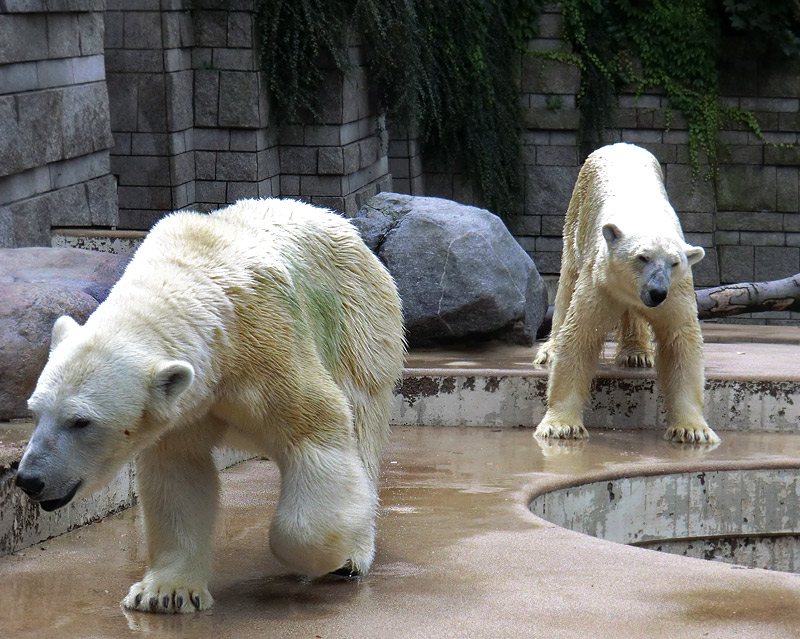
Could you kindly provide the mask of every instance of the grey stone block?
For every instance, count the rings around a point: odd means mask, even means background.
[[[14,204],[8,207],[13,220],[12,224],[14,233],[13,245],[17,247],[38,246],[48,246],[50,242],[50,211],[47,205],[49,194],[44,195]]]
[[[73,59],[63,58],[61,59],[50,59],[37,62],[35,72],[38,79],[38,88],[50,88],[67,86],[74,83],[74,74]]]
[[[81,54],[80,47],[80,41],[78,25],[78,16],[75,14],[58,14],[50,13],[47,15],[48,33],[48,57],[53,58],[65,58],[78,56]]]
[[[321,174],[342,174],[344,171],[344,164],[343,151],[341,147],[323,147],[319,149],[318,162],[318,172]]]
[[[579,166],[578,151],[577,147],[571,146],[538,146],[536,149],[536,164],[544,166]]]
[[[196,69],[194,73],[194,119],[195,126],[204,127],[217,127],[219,110],[219,97],[220,75],[218,71]]]
[[[194,128],[194,142],[196,150],[229,150],[230,146],[230,132],[224,129],[206,128]]]
[[[242,199],[259,197],[259,182],[235,182],[231,181],[227,183],[227,201],[232,203]]]
[[[259,85],[257,72],[240,72],[222,71],[220,75],[219,94],[219,125],[228,127],[249,128],[256,128],[260,126],[259,103]]]
[[[754,281],[754,248],[751,246],[718,246],[720,281],[723,284]]]
[[[24,61],[45,59],[49,57],[48,48],[46,14],[0,14],[0,64],[5,64]]]
[[[765,281],[785,278],[794,275],[800,271],[800,248],[790,247],[754,247],[754,276],[756,281]]]
[[[695,264],[692,268],[694,287],[711,287],[720,285],[720,274],[717,250],[714,248],[705,248],[705,256],[700,262]]]
[[[120,185],[118,188],[118,194],[120,205],[120,210],[125,209],[144,209],[155,210],[164,213],[172,210],[172,192],[170,187],[166,186],[124,186]]]
[[[205,47],[225,47],[227,43],[227,11],[199,11],[196,16],[195,21],[195,45]]]
[[[667,164],[665,174],[665,183],[671,204],[676,211],[687,212],[713,212],[716,208],[714,186],[712,182],[705,180],[701,177],[693,179],[691,166],[678,164]]]
[[[190,70],[166,74],[167,110],[167,127],[169,131],[183,130],[192,127],[194,122],[194,116],[192,104],[193,86],[193,74]]]
[[[174,155],[169,158],[170,178],[172,186],[180,185],[195,179],[195,169],[194,152],[188,152],[186,153]]]
[[[800,165],[800,146],[798,146],[792,141],[793,146],[786,147],[782,146],[768,146],[764,148],[764,162],[767,164],[783,166],[795,166]]]
[[[119,73],[110,73],[106,81],[110,110],[110,126],[115,135],[122,132],[132,132],[137,130],[137,123],[138,83],[129,74]]]
[[[195,159],[195,166],[196,178],[199,180],[216,180],[216,152],[204,151],[195,151],[194,155]]]
[[[283,146],[280,150],[280,164],[282,173],[291,174],[300,174],[311,175],[317,173],[317,149],[313,147],[305,147]]]
[[[0,248],[15,248],[14,225],[14,219],[11,210],[7,207],[0,207]]]
[[[228,12],[228,21],[227,46],[237,48],[249,48],[253,46],[253,17],[252,13],[238,12]]]
[[[684,233],[712,233],[714,230],[714,216],[713,212],[702,213],[690,212],[679,212],[678,215]]]
[[[0,67],[0,95],[17,93],[34,90],[40,87],[38,79],[37,66],[41,62],[22,62],[6,65]]]
[[[740,234],[740,244],[745,245],[757,246],[780,247],[785,246],[785,234],[781,232],[742,231]]]
[[[301,175],[300,188],[301,195],[306,196],[340,196],[345,194],[342,183],[342,178],[337,176]]]
[[[113,142],[111,135],[108,94],[104,83],[91,83],[64,88],[62,92],[63,112],[61,123],[61,130],[63,138],[62,156],[66,158],[90,153],[97,150],[110,148]]]
[[[169,158],[164,156],[116,156],[111,159],[113,173],[118,176],[120,187],[135,186],[170,186]],[[134,208],[143,208],[138,206]]]
[[[296,196],[300,194],[300,178],[296,175],[280,175],[280,194],[282,197],[289,196]]]
[[[717,184],[717,204],[720,209],[726,211],[747,211],[774,210],[776,205],[776,170],[774,166],[736,165],[722,165],[719,169]]]
[[[716,231],[714,234],[714,242],[716,246],[727,245],[740,245],[740,233],[735,231]]]
[[[106,69],[107,73],[117,72],[126,73],[162,73],[164,68],[163,51],[159,50],[144,50],[110,49],[105,52]]]
[[[116,181],[113,176],[109,175],[86,182],[87,200],[92,226],[116,226],[119,221],[117,190]]]
[[[79,227],[91,225],[91,216],[87,199],[87,194],[84,182],[51,192],[45,199],[47,206],[47,210],[51,227]]]
[[[210,182],[197,180],[195,184],[195,193],[196,201],[200,202],[221,204],[226,202],[226,183],[217,181]]]
[[[777,172],[777,210],[789,213],[797,213],[800,209],[800,169],[793,167],[778,167]]]
[[[256,154],[249,152],[219,152],[217,156],[216,175],[218,180],[243,181],[256,181],[257,177],[257,167]]]
[[[254,51],[251,49],[239,49],[215,48],[212,54],[212,63],[214,67],[222,70],[245,71],[255,71],[257,68]]]
[[[160,155],[164,156],[170,154],[170,142],[169,135],[164,133],[135,133],[130,134],[131,140],[131,154],[136,155]]]
[[[50,173],[50,181],[52,188],[59,188],[83,182],[109,173],[109,157],[107,151],[101,151],[96,153],[64,160],[46,165]]]
[[[107,10],[104,14],[104,45],[105,49],[118,49],[124,47],[124,13],[121,11],[115,11]]]
[[[524,109],[522,113],[522,122],[525,129],[576,130],[579,128],[580,118],[580,112],[576,109],[570,109],[552,110],[545,108],[533,108],[529,109]]]
[[[246,129],[244,130],[232,130],[230,133],[230,151],[250,151],[255,152],[262,148],[266,143],[259,130]]]
[[[548,167],[536,166],[528,168],[525,180],[525,209],[528,214],[547,215],[565,215],[579,171],[579,167]]]
[[[722,230],[753,231],[779,231],[783,230],[783,215],[780,213],[766,212],[730,211],[721,211],[717,213],[716,219],[717,229]]]
[[[579,88],[580,78],[580,72],[576,65],[569,64],[532,56],[524,56],[522,66],[522,92],[527,93],[566,94],[576,94]]]
[[[147,131],[162,132],[167,131],[166,80],[163,74],[142,73],[138,75],[137,130],[141,132]]]
[[[87,56],[102,55],[104,48],[104,12],[101,10],[88,13],[82,13],[78,14],[78,21],[80,52],[81,56]]]
[[[75,83],[79,83],[100,82],[105,81],[105,67],[103,55],[93,55],[71,59],[73,70],[73,79]]]

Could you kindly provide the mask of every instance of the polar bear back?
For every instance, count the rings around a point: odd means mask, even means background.
[[[101,313],[90,319],[98,323],[105,312],[124,315],[141,314],[152,324],[169,327],[184,352],[173,354],[199,364],[199,382],[208,372],[207,386],[213,386],[222,377],[239,374],[244,351],[270,353],[278,360],[290,337],[276,333],[293,332],[291,349],[313,349],[336,383],[355,386],[371,393],[397,379],[402,368],[404,342],[400,301],[390,275],[359,238],[355,229],[341,216],[295,200],[244,200],[209,215],[177,211],[156,224],[128,266]],[[202,362],[208,352],[215,353],[215,361]],[[114,325],[114,318],[102,318],[104,325]],[[181,316],[175,316],[173,308],[181,308]]]
[[[660,165],[651,153],[635,145],[619,143],[603,147],[590,155],[581,170],[581,176],[577,181],[565,222],[565,241],[572,242],[576,257],[580,258],[604,245],[601,235],[603,225],[613,223],[628,232],[641,237],[684,237],[679,221],[667,198]]]

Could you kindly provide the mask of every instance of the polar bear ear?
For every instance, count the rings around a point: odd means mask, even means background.
[[[52,331],[50,349],[51,352],[71,334],[75,332],[80,326],[74,319],[65,315],[58,318],[54,324]]]
[[[689,245],[687,243],[685,251],[689,266],[692,266],[701,260],[702,260],[705,255],[705,250],[701,247]]]
[[[194,379],[194,369],[188,362],[176,360],[163,361],[157,366],[153,376],[152,389],[154,402],[165,409],[170,405],[190,386]]]
[[[606,223],[602,228],[603,237],[604,237],[610,249],[620,238],[624,237],[621,231],[617,225],[612,223]]]

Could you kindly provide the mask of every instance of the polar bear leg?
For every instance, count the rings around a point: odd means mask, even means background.
[[[214,602],[206,586],[212,569],[212,537],[218,504],[219,484],[218,474],[213,461],[211,444],[194,432],[182,431],[167,434],[155,445],[136,457],[137,483],[145,525],[149,567],[142,581],[132,585],[122,604],[126,608],[149,612],[172,613],[177,612],[186,613],[210,608]]]
[[[351,573],[362,575],[368,573],[374,554],[374,522],[378,501],[376,487],[369,477],[358,453],[352,444],[341,446],[317,443],[307,440],[292,448],[279,463],[281,471],[281,492],[277,509],[270,528],[270,546],[276,557],[287,566],[312,578],[345,568]]]
[[[562,256],[562,267],[557,289],[550,334],[547,340],[539,346],[533,364],[540,365],[552,364],[555,352],[555,341],[571,304],[578,276],[577,266],[574,258],[569,253],[567,240],[565,239],[565,246]]]
[[[631,367],[642,367],[649,368],[653,366],[654,353],[653,349],[650,324],[643,318],[629,311],[625,311],[617,328],[617,336],[618,346],[615,361],[618,366]]]
[[[566,317],[555,341],[556,354],[548,381],[547,410],[534,435],[540,438],[579,439],[589,437],[583,425],[583,409],[588,396],[591,382],[602,345],[609,328],[615,324],[621,312],[598,296],[593,293],[589,276],[584,286],[579,283]]]
[[[691,298],[675,306],[677,311],[666,315],[663,321],[655,320],[653,325],[657,341],[656,364],[658,375],[664,394],[668,423],[665,439],[677,442],[694,443],[717,443],[721,440],[708,425],[703,416],[704,371],[702,335],[696,315],[696,305],[693,292],[682,292],[684,298],[691,294]],[[679,308],[687,309],[680,313]]]

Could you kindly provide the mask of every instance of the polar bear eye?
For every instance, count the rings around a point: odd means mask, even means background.
[[[640,262],[645,264],[649,262],[649,258],[647,256],[643,255],[636,256]]]
[[[77,429],[81,429],[86,428],[90,423],[90,419],[79,418],[72,421],[71,427]]]
[[[671,268],[675,269],[676,268],[679,266],[679,261],[678,261],[671,263]]]

